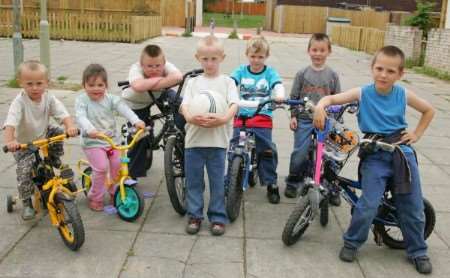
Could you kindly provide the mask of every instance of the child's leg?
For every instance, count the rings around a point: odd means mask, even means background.
[[[121,168],[120,155],[120,151],[116,150],[111,150],[110,153],[109,157],[110,171],[110,176],[113,181],[115,181],[119,174],[120,166]],[[109,195],[110,193],[111,195],[115,193],[115,185],[113,185],[108,188]]]
[[[297,188],[300,182],[302,182],[305,174],[306,169],[308,168],[307,163],[308,153],[312,143],[311,136],[314,128],[311,121],[299,120],[297,129],[294,133],[294,148],[290,158],[289,173],[288,177],[286,179],[286,185],[292,187]]]
[[[367,240],[368,235],[372,222],[376,215],[383,195],[385,190],[387,180],[393,175],[392,164],[392,154],[380,151],[365,158],[361,166],[361,179],[362,193],[354,209],[350,225],[343,237],[345,242],[345,246],[350,248],[357,249]]]
[[[424,210],[422,193],[421,189],[419,173],[416,159],[413,153],[405,153],[410,168],[411,178],[411,193],[407,194],[399,194],[395,195],[395,202],[402,232],[404,238],[406,243],[406,249],[408,257],[413,258],[421,257],[427,255],[427,245],[425,242],[424,237],[425,219],[423,211]]]
[[[63,141],[53,143],[49,145],[49,156],[51,160],[52,164],[55,168],[59,168],[61,166],[61,162],[60,157],[64,154]],[[61,128],[56,126],[49,125],[51,126],[48,126],[46,136],[47,138],[63,134],[64,132],[65,131]]]
[[[203,219],[203,213],[204,201],[203,196],[205,184],[204,183],[204,168],[206,160],[207,151],[202,148],[189,148],[185,150],[185,162],[186,184],[186,190],[187,212],[189,218],[199,219]]]
[[[261,181],[261,184],[266,186],[268,185],[277,186],[277,174],[276,169],[278,161],[276,146],[272,141],[272,129],[268,128],[253,128],[252,130],[254,131],[256,139],[256,151],[258,155],[259,160],[258,171],[259,177]]]
[[[34,185],[32,181],[31,174],[33,165],[35,162],[35,158],[34,154],[26,150],[18,151],[14,152],[14,157],[17,163],[17,167],[16,170],[18,186],[19,198],[25,200],[31,198],[34,193]]]
[[[208,154],[206,165],[207,172],[209,181],[210,193],[210,198],[207,215],[211,223],[220,223],[224,224],[228,223],[228,219],[226,214],[225,205],[225,197],[224,182],[223,177],[225,170],[225,160],[226,150],[222,148],[208,148]]]
[[[90,190],[88,194],[88,198],[92,201],[100,203],[103,202],[103,194],[105,190],[105,184],[108,167],[108,160],[106,150],[102,148],[85,148],[83,149],[90,164],[92,168],[92,185]]]
[[[136,178],[141,177],[145,177],[147,170],[144,163],[147,157],[146,152],[147,148],[149,148],[147,140],[141,140],[136,142],[135,146],[129,150],[128,155],[130,159],[129,168],[129,173],[131,177]],[[140,119],[145,122],[146,126],[150,124],[149,118],[150,114],[150,106],[142,109],[133,110]],[[129,122],[127,126],[132,126]],[[131,137],[129,137],[128,140],[131,141]]]

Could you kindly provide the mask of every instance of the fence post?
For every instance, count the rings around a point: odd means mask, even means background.
[[[14,67],[14,74],[16,74],[19,66],[23,61],[24,54],[21,30],[20,9],[19,10],[20,2],[22,0],[14,0],[13,5],[13,14],[14,22],[13,26],[14,30],[13,37],[13,45]]]
[[[40,0],[41,17],[40,24],[40,59],[43,64],[47,67],[50,77],[50,48],[49,43],[50,45],[49,30],[49,24],[47,18],[47,0]]]

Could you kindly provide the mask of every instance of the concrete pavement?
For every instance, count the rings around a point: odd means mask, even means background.
[[[46,216],[26,223],[20,219],[20,206],[12,215],[6,212],[5,194],[16,194],[15,170],[14,161],[10,154],[1,154],[0,211],[0,277],[344,277],[420,277],[406,260],[404,252],[376,246],[371,237],[361,250],[357,262],[350,264],[338,260],[338,252],[342,244],[342,234],[350,220],[349,208],[345,204],[338,208],[332,208],[330,222],[326,228],[322,228],[316,221],[306,232],[302,239],[292,247],[285,247],[281,241],[281,233],[295,201],[282,196],[281,205],[272,205],[267,202],[264,188],[253,188],[247,192],[240,217],[232,224],[228,225],[225,236],[215,237],[210,235],[205,222],[199,235],[191,236],[183,232],[187,220],[177,215],[170,205],[163,175],[162,152],[157,150],[147,178],[139,180],[142,191],[156,193],[154,197],[147,199],[144,215],[135,223],[126,223],[116,216],[89,211],[84,194],[78,196],[78,206],[85,226],[86,238],[84,246],[75,254],[66,248]],[[433,204],[437,214],[436,228],[427,243],[434,268],[433,277],[450,277],[450,189],[448,185],[450,180],[450,84],[445,82],[408,72],[401,83],[416,92],[436,106],[437,114],[426,134],[417,144],[424,194]],[[117,93],[116,81],[126,79],[129,66],[136,61],[142,48],[149,43],[156,43],[162,46],[168,59],[184,71],[200,67],[194,58],[195,45],[198,38],[160,37],[137,44],[81,42],[75,41],[51,41],[52,79],[63,75],[70,82],[79,82],[82,71],[87,64],[94,62],[103,64],[109,73],[110,92]],[[271,56],[267,62],[279,70],[289,92],[296,72],[310,62],[306,52],[307,38],[289,37],[268,37],[271,44]],[[339,73],[343,88],[347,89],[370,81],[370,55],[334,46],[328,64]],[[288,128],[288,111],[278,110],[275,117],[274,139],[279,150],[278,182],[283,192],[284,179],[288,172],[289,155],[292,148],[292,133]],[[228,73],[241,63],[245,63],[245,40],[224,40],[226,55],[222,68],[224,73]],[[12,40],[2,38],[0,42],[0,85],[12,77]],[[9,104],[19,90],[3,87],[0,87],[0,121],[4,121]],[[67,144],[65,160],[73,166],[83,155],[78,145],[78,139],[72,139]],[[39,40],[24,40],[25,58],[39,58]],[[55,91],[56,95],[72,110],[77,92]],[[355,178],[357,159],[352,159],[344,170],[345,175]],[[418,114],[408,109],[407,117],[411,127],[417,123]],[[354,127],[355,119],[347,116],[347,123]]]

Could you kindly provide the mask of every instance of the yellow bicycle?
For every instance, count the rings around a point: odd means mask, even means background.
[[[118,186],[114,194],[113,202],[119,216],[123,220],[130,222],[134,221],[142,215],[144,208],[144,198],[142,193],[136,188],[137,182],[129,177],[128,164],[130,160],[127,156],[127,150],[133,147],[145,130],[140,128],[134,136],[132,141],[127,145],[123,144],[117,146],[109,136],[102,134],[101,133],[100,138],[110,144],[111,148],[120,151],[121,155],[120,159],[121,165],[117,179],[107,181],[106,186],[109,187],[118,184]],[[91,180],[92,168],[87,160],[80,160],[78,163],[78,168],[81,175],[81,183],[86,195],[89,191],[91,186]],[[88,165],[83,171],[82,169],[82,165]]]
[[[75,202],[76,194],[83,190],[78,191],[76,186],[73,181],[74,172],[65,164],[57,171],[51,166],[49,157],[48,146],[53,143],[62,141],[68,138],[67,134],[62,134],[49,138],[43,139],[20,145],[20,150],[30,150],[35,156],[35,160],[32,170],[32,179],[38,190],[35,190],[34,196],[33,205],[37,213],[41,213],[41,203],[47,209],[51,224],[57,228],[63,241],[68,248],[74,251],[78,250],[83,245],[85,238],[84,226]],[[7,212],[10,213],[13,211],[18,198],[7,194]],[[8,153],[8,148],[4,146],[3,151]]]

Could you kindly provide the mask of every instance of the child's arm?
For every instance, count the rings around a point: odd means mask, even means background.
[[[326,96],[320,100],[314,109],[314,116],[313,121],[316,128],[323,129],[324,127],[326,115],[325,108],[331,105],[335,105],[349,103],[355,101],[359,101],[361,93],[361,88],[357,87],[349,90],[345,92],[339,94]]]
[[[145,127],[145,123],[141,120],[138,117],[128,106],[117,97],[117,108],[116,108],[118,112],[137,128],[140,129],[144,129]]]
[[[65,128],[65,132],[71,137],[74,137],[78,135],[78,129],[75,124],[71,116],[69,116],[62,119],[62,122]]]
[[[208,128],[212,128],[220,126],[225,124],[231,120],[235,115],[237,113],[238,109],[239,108],[237,103],[232,103],[225,114],[221,116],[216,114],[208,114],[207,117],[207,121],[203,126]]]
[[[209,120],[209,119],[204,116],[200,115],[198,115],[194,116],[189,113],[188,109],[187,104],[182,104],[180,108],[181,113],[185,119],[187,123],[203,127],[207,127],[204,125],[206,125]]]
[[[414,131],[413,132],[409,131],[405,131],[399,143],[403,143],[410,144],[417,142],[422,136],[429,125],[431,121],[434,116],[435,112],[434,108],[425,100],[419,97],[413,92],[408,90],[407,93],[407,104],[413,108],[417,111],[422,113],[421,117]]]
[[[19,149],[20,145],[17,141],[14,135],[15,131],[15,127],[13,126],[8,125],[4,127],[4,141],[8,149],[8,151],[13,152]]]
[[[84,103],[79,99],[77,99],[75,105],[75,114],[76,120],[81,129],[91,138],[97,138],[98,134],[100,133],[90,121],[87,115],[86,110],[87,112],[87,107],[86,103]]]
[[[302,71],[297,72],[291,91],[290,95],[290,99],[300,99],[300,95],[302,88],[303,80],[303,76],[304,70],[300,70]],[[297,117],[299,113],[299,111],[297,107],[293,107],[292,106],[291,111],[290,129],[294,131],[296,130],[298,126]]]
[[[284,86],[280,83],[278,84],[276,84],[273,89],[274,100],[277,102],[282,102],[285,98],[285,90]]]
[[[129,77],[130,82],[133,90],[139,92],[144,92],[154,90],[158,91],[159,90],[172,87],[179,83],[182,79],[182,75],[181,71],[177,69],[174,65],[170,63],[166,63],[165,68],[166,76],[160,76],[144,77],[140,71],[139,67],[134,64],[130,70]]]

